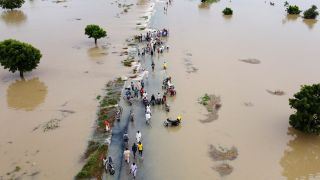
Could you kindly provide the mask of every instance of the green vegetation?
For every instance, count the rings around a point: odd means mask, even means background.
[[[215,3],[221,1],[219,0],[201,0],[202,3]]]
[[[131,58],[129,58],[124,60],[121,62],[125,65],[123,66],[131,67],[132,66],[132,62],[133,62],[135,61]]]
[[[9,69],[9,71],[13,73],[17,71],[21,72],[20,73],[20,77],[24,79],[24,74],[22,73],[26,72],[31,71],[37,67],[39,63],[42,56],[39,50],[35,48],[31,45],[26,43],[20,42],[16,40],[10,39],[0,42],[0,63],[4,68],[5,69]]]
[[[12,10],[16,8],[20,8],[23,4],[26,1],[22,0],[0,0],[0,7],[2,7],[4,9],[8,9]]]
[[[233,10],[231,8],[227,7],[221,12],[225,15],[232,15],[233,14]]]
[[[292,108],[296,109],[296,112],[290,116],[289,124],[294,128],[303,132],[311,134],[315,134],[319,135],[320,133],[320,116],[319,118],[320,112],[320,84],[316,84],[312,85],[303,85],[298,93],[294,94],[294,98],[288,100],[291,107]]]
[[[107,36],[107,35],[106,31],[102,29],[102,28],[97,25],[93,25],[93,24],[91,25],[87,25],[85,29],[85,35],[88,35],[89,38],[94,38],[95,42],[96,45],[97,43],[97,39],[99,39]]]
[[[298,6],[294,5],[289,5],[287,9],[287,13],[292,15],[296,15],[300,14],[301,11]]]
[[[207,106],[208,105],[210,100],[211,100],[211,98],[206,92],[205,95],[199,98],[199,103],[205,106]]]
[[[317,6],[313,5],[312,6],[312,7],[308,9],[303,13],[303,17],[306,19],[315,19],[319,14],[317,10]]]
[[[106,145],[102,145],[94,151],[89,157],[87,162],[86,163],[83,167],[81,171],[76,175],[76,179],[85,179],[92,178],[101,179],[102,174],[103,170],[103,166],[102,159],[104,157],[108,150],[108,146]]]

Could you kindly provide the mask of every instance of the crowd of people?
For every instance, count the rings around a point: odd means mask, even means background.
[[[172,78],[168,76],[163,80],[162,89],[163,92],[158,92],[155,94],[148,94],[145,87],[147,81],[148,82],[148,72],[146,68],[142,68],[140,61],[133,66],[135,76],[132,76],[131,82],[125,87],[125,94],[124,98],[128,103],[131,107],[136,101],[141,101],[144,106],[145,120],[146,124],[151,126],[151,122],[152,112],[151,107],[157,105],[162,105],[166,111],[170,110],[169,106],[167,103],[167,97],[176,95],[176,91],[174,86],[172,82]],[[141,43],[139,44],[144,46],[140,49],[138,46],[137,51],[137,57],[142,58],[148,54],[151,58],[151,67],[153,72],[155,69],[155,63],[153,57],[155,53],[161,54],[165,51],[169,51],[169,46],[164,43],[163,39],[169,35],[169,31],[166,28],[161,30],[152,30],[147,32],[143,35],[136,36],[136,39]],[[124,160],[130,167],[130,172],[135,180],[138,169],[138,165],[136,164],[136,160],[138,157],[143,158],[143,150],[142,135],[140,131],[137,130],[135,140],[129,147],[129,137],[127,132],[124,133],[123,138],[124,149],[123,154]],[[133,111],[131,109],[129,118],[133,121],[134,117]],[[163,70],[165,70],[169,67],[165,61],[163,65]],[[133,156],[133,160],[129,159]]]

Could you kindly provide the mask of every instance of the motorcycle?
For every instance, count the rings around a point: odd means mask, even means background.
[[[181,124],[181,120],[175,119],[177,120],[170,120],[168,117],[166,121],[164,121],[164,125],[165,127],[172,126],[179,126]]]
[[[146,106],[150,103],[149,102],[147,98],[144,98],[142,102],[143,102],[144,106]]]
[[[113,162],[111,157],[109,157],[105,165],[105,169],[106,173],[110,173],[110,175],[114,175],[115,174],[115,170]]]
[[[128,95],[127,95],[122,98],[126,101],[127,101],[127,102],[131,107],[132,105],[132,97]]]

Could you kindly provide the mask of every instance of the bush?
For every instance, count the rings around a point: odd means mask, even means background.
[[[227,7],[222,11],[224,15],[232,15],[233,14],[233,10],[231,8]]]
[[[319,14],[317,10],[317,7],[315,5],[311,5],[313,6],[307,10],[303,13],[304,15],[303,17],[306,19],[315,19]]]
[[[319,135],[320,133],[320,119],[319,114],[320,116],[320,84],[315,84],[310,86],[306,85],[302,86],[300,92],[294,94],[294,98],[290,99],[289,100],[290,107],[296,109],[296,112],[290,116],[289,124],[294,128],[303,132],[311,134],[315,134]]]
[[[20,73],[20,77],[23,78],[23,73],[26,72],[30,71],[36,68],[38,65],[42,56],[39,50],[35,48],[31,45],[26,43],[20,42],[16,40],[10,39],[0,42],[0,63],[5,69],[9,69],[9,71],[15,73],[13,72],[19,71]]]
[[[2,7],[4,9],[10,9],[12,10],[16,8],[20,8],[25,1],[23,0],[0,0],[0,7]]]
[[[287,9],[287,13],[292,15],[296,15],[300,14],[301,11],[298,6],[294,5],[290,5]]]

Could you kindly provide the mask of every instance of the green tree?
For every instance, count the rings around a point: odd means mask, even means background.
[[[294,98],[288,100],[291,107],[292,108],[296,109],[296,112],[290,116],[289,124],[294,128],[303,132],[311,134],[320,134],[320,84],[316,84],[312,85],[305,85],[301,87],[301,89],[298,93],[294,94]]]
[[[300,14],[301,11],[298,6],[294,5],[289,5],[289,7],[287,9],[287,13],[289,14],[296,15]]]
[[[99,39],[107,36],[107,35],[106,31],[102,29],[102,28],[97,25],[87,25],[85,29],[85,35],[88,35],[89,38],[94,38],[95,42],[96,45],[97,43],[97,39]]]
[[[20,42],[16,40],[10,39],[0,42],[0,63],[5,69],[9,69],[9,71],[13,73],[17,71],[21,72],[20,73],[20,77],[24,79],[23,73],[26,72],[31,71],[37,67],[39,63],[42,56],[39,50],[35,48],[31,45],[26,43]]]
[[[233,14],[233,10],[231,8],[227,7],[222,11],[224,15],[232,15]]]
[[[303,13],[304,15],[303,17],[306,19],[315,19],[319,14],[317,10],[317,6],[313,5],[312,6],[312,7],[308,9]]]
[[[23,0],[0,0],[0,7],[2,7],[4,9],[10,9],[12,10],[16,8],[20,8],[25,1]]]

